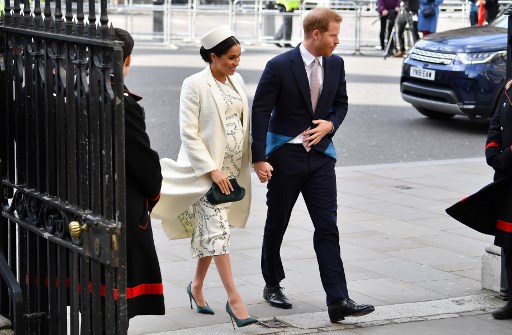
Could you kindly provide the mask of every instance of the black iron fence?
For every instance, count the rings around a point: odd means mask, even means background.
[[[0,313],[11,320],[16,334],[127,334],[126,292],[124,126],[122,65],[123,61],[121,43],[113,40],[113,27],[108,27],[107,0],[101,0],[98,9],[94,0],[84,5],[83,0],[66,0],[64,10],[60,0],[44,2],[44,9],[39,1],[5,0],[5,12],[0,23],[0,153],[2,214],[0,218]]]

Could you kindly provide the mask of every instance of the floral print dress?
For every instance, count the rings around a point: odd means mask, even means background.
[[[181,222],[196,222],[195,227],[190,227],[193,231],[191,242],[191,253],[193,258],[199,258],[224,254],[229,253],[230,235],[230,227],[228,221],[228,212],[232,203],[227,203],[216,205],[211,205],[204,195],[186,211],[179,218]],[[225,83],[215,81],[221,93],[227,107],[225,113],[226,124],[225,125],[227,140],[224,160],[222,170],[228,178],[234,178],[238,177],[241,167],[243,143],[244,134],[241,120],[243,104],[240,96],[228,79]]]

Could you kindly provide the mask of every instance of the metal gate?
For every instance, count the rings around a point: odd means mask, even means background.
[[[127,334],[126,283],[124,122],[122,66],[123,62],[122,43],[113,41],[113,27],[108,27],[107,0],[101,0],[99,9],[93,0],[86,4],[81,0],[66,0],[64,10],[60,0],[46,0],[42,9],[40,0],[5,1],[5,15],[0,20],[0,164],[2,180],[0,190],[2,209],[0,220],[0,313],[11,320],[16,334]],[[99,23],[95,21],[99,11]]]

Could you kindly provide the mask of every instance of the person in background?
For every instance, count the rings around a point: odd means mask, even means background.
[[[484,24],[486,15],[486,11],[485,0],[477,0],[476,4],[478,8],[477,21],[478,19],[477,23],[480,27],[481,26]]]
[[[418,17],[418,30],[422,32],[422,36],[425,37],[431,34],[436,32],[438,19],[439,15],[439,5],[443,3],[443,0],[420,0],[420,7]],[[424,16],[424,10],[428,7],[433,7],[435,11],[435,14],[429,17]]]
[[[477,3],[476,5],[477,0],[469,0],[470,8],[469,15],[470,25],[472,26],[476,26],[478,23],[478,8]]]
[[[419,4],[419,0],[403,0],[401,8],[396,21],[397,25],[397,33],[399,45],[399,50],[392,56],[397,57],[404,57],[406,49],[404,36],[405,28],[408,23],[407,17],[409,17],[413,27],[409,27],[410,32],[411,30],[413,41],[413,45],[418,39],[419,41],[419,36],[417,28],[417,20],[413,20],[413,16],[418,14]]]
[[[285,14],[281,16],[283,21],[281,26],[274,37],[277,42],[275,44],[279,47],[291,48],[292,46],[290,42],[291,41],[293,25],[293,16],[287,13],[292,13],[300,8],[300,0],[277,0],[276,3],[279,11]],[[278,41],[284,41],[284,44],[282,44]]]
[[[379,12],[380,20],[380,34],[379,34],[381,50],[385,50],[386,43],[389,39],[394,25],[397,14],[400,9],[400,0],[377,0],[377,11]]]
[[[161,315],[165,314],[162,278],[158,259],[154,243],[150,214],[154,205],[158,202],[162,181],[162,177],[158,154],[150,146],[150,141],[146,131],[144,110],[138,103],[142,98],[132,93],[125,86],[124,93],[125,127],[126,208],[127,214],[126,234],[127,270],[127,289],[128,319],[138,315]],[[119,28],[114,28],[115,40],[124,42],[122,47],[124,60],[123,69],[124,78],[128,75],[132,59],[131,55],[134,45],[134,40],[128,32]]]
[[[250,316],[234,283],[230,258],[230,249],[231,227],[245,227],[248,218],[251,201],[249,125],[249,108],[243,78],[235,71],[239,65],[241,53],[240,43],[226,24],[212,30],[201,38],[200,56],[207,64],[205,69],[185,79],[181,89],[179,110],[181,146],[177,161],[165,158],[161,162],[164,177],[160,203],[154,208],[154,215],[162,220],[162,227],[169,238],[182,238],[191,237],[190,250],[193,258],[197,259],[195,274],[186,289],[192,309],[192,301],[196,306],[196,311],[201,314],[214,314],[214,310],[207,303],[203,293],[204,281],[211,262],[214,261],[221,280],[227,294],[226,311],[239,328],[258,322],[256,318]],[[214,182],[223,194],[230,194],[234,189],[231,183],[231,178],[236,178],[239,184],[247,190],[245,197],[240,201],[217,204],[210,203],[206,194]]]
[[[342,18],[337,12],[328,8],[316,7],[307,14],[303,21],[304,39],[300,45],[268,61],[257,86],[252,109],[252,159],[255,172],[262,183],[267,182],[267,217],[264,230],[261,261],[262,274],[265,281],[263,297],[273,307],[288,309],[292,308],[292,303],[285,295],[280,283],[285,277],[280,251],[292,211],[299,194],[303,196],[314,227],[313,242],[319,267],[321,280],[325,291],[330,322],[338,322],[349,316],[362,316],[374,311],[373,305],[357,304],[349,297],[343,264],[340,253],[339,234],[337,223],[336,154],[332,138],[345,118],[348,108],[344,63],[343,58],[332,54],[338,44]]]
[[[498,14],[500,5],[498,1],[499,0],[481,0],[484,2],[485,6],[485,19],[487,23],[491,23],[496,17]]]

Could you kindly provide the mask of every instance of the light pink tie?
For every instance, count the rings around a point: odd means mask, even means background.
[[[310,81],[310,89],[312,108],[314,114],[315,111],[317,106],[318,100],[320,93],[320,82],[318,76],[318,71],[319,63],[318,58],[315,58],[312,64],[312,67]],[[303,142],[303,145],[308,152],[312,149],[309,147],[307,142]],[[311,128],[309,128],[305,130],[307,131]]]
[[[312,65],[311,75],[310,82],[310,90],[312,106],[313,114],[316,110],[318,100],[320,93],[320,81],[318,76],[319,62],[318,58],[315,58]]]

